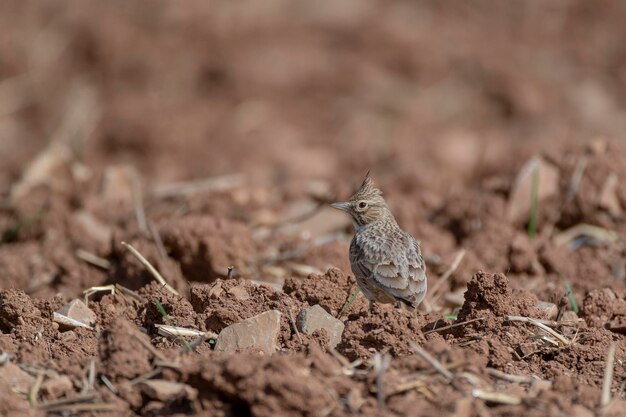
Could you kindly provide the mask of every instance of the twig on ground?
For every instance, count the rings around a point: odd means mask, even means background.
[[[166,259],[167,257],[167,252],[165,248],[159,233],[155,226],[153,222],[148,222],[147,226],[151,236],[157,247],[158,252],[162,259]]]
[[[207,333],[194,329],[170,325],[160,324],[153,324],[157,329],[157,333],[162,336],[171,337],[193,337],[206,336]],[[218,336],[214,333],[208,332],[209,336],[208,338],[213,338]]]
[[[91,330],[95,330],[91,326],[79,321],[63,315],[53,311],[53,321],[57,323],[61,324],[65,326],[74,328],[79,327],[85,328]]]
[[[117,395],[119,391],[117,389],[109,379],[104,375],[100,375],[100,378],[101,380],[104,384],[112,393]]]
[[[133,175],[132,180],[132,195],[136,218],[139,230],[144,234],[148,234],[148,229],[144,205],[143,202],[143,195],[141,183],[139,176]]]
[[[44,380],[44,376],[45,376],[44,372],[39,372],[35,381],[29,392],[28,398],[30,403],[31,407],[34,407],[38,405],[38,398],[41,387]]]
[[[566,201],[569,202],[577,193],[579,188],[586,168],[588,163],[588,159],[585,155],[578,160],[578,161],[566,193]]]
[[[169,291],[176,295],[180,295],[174,288],[170,286],[157,270],[151,265],[149,261],[131,245],[125,242],[121,242],[122,246],[128,249],[146,268],[161,285]]]
[[[441,277],[430,290],[430,297],[429,297],[431,305],[434,305],[439,298],[439,292],[442,287],[449,279],[456,270],[462,261],[466,253],[465,249],[461,249],[456,256],[454,260],[448,269],[444,273]]]
[[[571,341],[564,336],[549,327],[538,320],[529,317],[515,316],[506,316],[506,321],[517,322],[523,322],[532,324],[548,333],[554,337],[564,345],[566,346],[571,344]]]
[[[78,249],[76,252],[76,256],[80,259],[90,264],[98,267],[102,269],[106,270],[110,269],[111,265],[110,261],[107,260],[92,253],[82,249]]]
[[[503,372],[493,368],[486,368],[488,374],[493,377],[499,379],[509,382],[514,383],[521,383],[519,384],[531,383],[535,381],[541,380],[540,378],[533,376],[525,376],[509,374]]]
[[[391,360],[391,356],[387,354],[382,354],[378,352],[374,354],[373,361],[373,368],[375,373],[375,377],[377,390],[377,403],[379,408],[383,408],[385,404],[386,397],[384,392],[383,381],[383,376],[390,364]]]
[[[65,405],[51,406],[47,407],[45,410],[49,412],[60,412],[66,414],[73,414],[83,412],[95,412],[104,411],[117,412],[121,413],[127,411],[114,404],[101,402],[99,403],[81,403]]]
[[[480,389],[472,389],[472,396],[483,400],[488,402],[501,404],[512,405],[520,405],[523,400],[519,397],[504,393]]]
[[[608,405],[611,400],[611,386],[613,381],[614,365],[616,345],[612,342],[608,350],[606,360],[602,387],[600,403],[600,407],[604,407]]]
[[[217,338],[217,334],[216,334],[212,332],[206,332],[196,337],[193,341],[188,344],[188,347],[186,346],[181,347],[178,351],[179,353],[183,353],[190,352],[188,348],[189,347],[194,352],[195,348],[205,341],[208,340]]]
[[[96,398],[96,392],[81,394],[71,398],[65,397],[45,402],[38,405],[37,408],[48,411],[52,411],[53,409],[57,409],[57,407],[78,403],[91,401]]]
[[[149,371],[144,374],[137,377],[127,382],[130,386],[135,385],[139,383],[150,379],[157,375],[159,375],[163,370],[164,369],[159,366],[157,366],[157,367]]]
[[[180,196],[187,196],[201,192],[206,192],[223,191],[237,187],[243,184],[245,179],[244,175],[240,174],[232,174],[223,176],[196,180],[184,182],[180,182],[160,185],[155,188],[152,193],[156,198],[168,198]]]
[[[155,357],[160,360],[166,361],[167,359],[164,355],[155,348],[151,343],[146,341],[134,334],[132,334],[132,337],[136,340],[145,348]]]
[[[412,380],[399,384],[392,389],[387,395],[389,396],[398,394],[415,389],[423,395],[429,400],[432,401],[436,398],[433,393],[425,382],[418,378],[411,379]]]
[[[477,318],[466,321],[460,323],[456,323],[441,327],[432,329],[425,332],[423,332],[423,336],[430,333],[443,331],[465,325],[471,323],[483,320],[483,319],[484,318],[480,317],[478,318]]]
[[[86,392],[94,390],[95,384],[96,372],[95,363],[95,359],[92,358],[89,363],[87,378],[87,388]]]
[[[445,366],[441,364],[438,360],[434,358],[420,346],[411,341],[411,347],[414,352],[431,365],[432,368],[449,380],[452,380],[453,374],[445,368]]]
[[[303,344],[303,341],[299,331],[297,327],[297,325],[293,315],[293,312],[290,305],[286,305],[288,304],[283,300],[281,300],[281,302],[287,311],[289,316],[290,322],[297,337],[300,344]]]

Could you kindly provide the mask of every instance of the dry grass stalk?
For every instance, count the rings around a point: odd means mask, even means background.
[[[62,325],[74,328],[79,327],[85,328],[91,330],[95,330],[91,326],[79,321],[55,312],[53,314],[53,321]]]
[[[111,264],[108,260],[98,256],[92,253],[82,249],[78,249],[76,252],[76,256],[80,259],[90,264],[98,267],[102,269],[107,270],[111,268]]]
[[[145,341],[143,338],[136,336],[138,335],[133,334],[132,337],[136,340],[143,346],[155,357],[160,360],[167,361],[167,358],[160,352],[149,342]]]
[[[611,399],[611,386],[613,381],[613,377],[616,345],[613,341],[609,347],[606,360],[602,387],[600,403],[600,407],[605,407],[610,403]]]
[[[105,375],[101,375],[100,378],[103,383],[112,393],[117,395],[119,391],[117,389],[113,384]]]
[[[39,409],[48,411],[57,410],[59,407],[82,402],[86,402],[94,400],[96,397],[96,393],[87,393],[85,394],[80,394],[77,396],[71,398],[65,397],[49,401],[42,403],[38,406]]]
[[[158,186],[154,189],[152,194],[158,198],[168,198],[182,196],[187,196],[201,192],[208,192],[223,191],[237,187],[244,184],[245,176],[241,174],[228,175],[191,181],[166,184]]]
[[[379,408],[383,408],[385,403],[386,397],[384,392],[383,381],[383,376],[386,371],[389,367],[391,362],[391,356],[387,354],[383,354],[376,352],[373,357],[373,368],[375,373],[375,377],[377,390],[377,403]]]
[[[422,333],[425,335],[435,332],[438,332],[443,331],[462,326],[475,322],[483,320],[484,319],[480,317],[478,318],[477,318],[458,323],[456,323],[438,328],[435,328]]]
[[[157,270],[148,262],[149,261],[131,245],[125,242],[121,242],[122,246],[128,249],[146,268],[161,285],[169,291],[176,295],[180,295],[174,288],[170,286]]]
[[[569,346],[572,342],[564,336],[554,330],[546,325],[542,323],[538,320],[528,317],[516,316],[507,316],[506,319],[507,321],[518,322],[523,322],[527,323],[532,324],[546,332],[558,340],[564,346]]]
[[[587,236],[599,242],[610,244],[615,242],[620,238],[616,232],[600,227],[581,223],[570,228],[558,234],[554,237],[554,241],[557,246],[569,245],[572,241],[581,236]]]
[[[135,378],[127,382],[130,386],[135,385],[139,383],[150,379],[160,374],[163,370],[163,368],[159,366],[157,366],[157,367],[151,370],[146,373]]]
[[[165,248],[159,233],[155,226],[152,222],[148,222],[147,226],[151,236],[157,247],[158,252],[162,259],[166,259],[167,257],[167,252]]]
[[[447,370],[445,366],[440,363],[439,361],[434,358],[420,346],[412,342],[411,343],[411,347],[414,352],[431,365],[432,368],[449,380],[452,380],[453,376],[451,372]]]
[[[435,284],[431,289],[429,298],[430,304],[435,305],[439,298],[440,298],[439,293],[444,284],[449,280],[452,275],[456,270],[462,261],[466,253],[465,249],[461,249],[456,256],[450,267],[446,270],[442,276]]]
[[[51,406],[45,409],[47,412],[51,412],[67,414],[74,414],[82,412],[89,412],[93,413],[98,412],[117,412],[121,413],[127,411],[114,404],[101,402],[99,403],[80,403],[68,405]]]
[[[284,300],[281,300],[281,302],[287,311],[289,316],[290,322],[297,337],[300,344],[304,344],[300,333],[297,327],[296,322],[293,315],[293,312],[290,306],[287,305]]]
[[[142,190],[141,181],[139,177],[133,174],[132,181],[132,195],[136,218],[139,230],[144,234],[148,233],[148,224],[146,218],[145,210],[143,202],[143,194]]]
[[[427,384],[419,378],[416,378],[409,381],[399,384],[392,389],[388,394],[388,396],[399,394],[415,389],[419,392],[426,398],[431,401],[434,401],[435,399],[434,393],[430,390]]]
[[[28,397],[31,407],[34,407],[38,405],[38,400],[39,392],[43,383],[45,375],[43,372],[39,372],[35,381],[29,392]]]
[[[493,377],[499,379],[509,382],[514,383],[518,383],[522,384],[531,383],[540,380],[540,378],[533,376],[526,376],[516,375],[505,373],[496,369],[492,368],[486,368],[488,374]]]
[[[517,405],[521,404],[522,400],[521,398],[513,395],[481,389],[472,389],[472,396],[483,400],[488,402],[500,404],[511,405]]]
[[[157,333],[162,336],[169,337],[195,337],[204,336],[206,337],[207,333],[194,329],[170,325],[160,324],[153,325],[157,328]],[[214,333],[208,332],[209,336],[208,338],[213,338],[218,336]]]

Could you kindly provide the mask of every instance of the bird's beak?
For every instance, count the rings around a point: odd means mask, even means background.
[[[344,211],[348,211],[350,207],[350,204],[347,202],[335,202],[337,203],[332,203],[330,206],[336,209]]]

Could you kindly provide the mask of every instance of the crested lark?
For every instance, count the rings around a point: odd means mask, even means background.
[[[333,203],[332,207],[346,212],[351,216],[356,232],[351,242],[349,254],[352,269],[359,287],[369,301],[371,310],[373,301],[384,303],[396,303],[401,302],[415,308],[424,299],[427,289],[427,283],[424,262],[419,244],[411,235],[400,228],[382,196],[382,192],[373,185],[369,172],[359,190],[346,202]]]

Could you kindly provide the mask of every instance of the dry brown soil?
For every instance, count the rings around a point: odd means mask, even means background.
[[[625,233],[626,179],[626,3],[617,1],[500,2],[378,1],[315,2],[278,0],[249,3],[229,0],[210,3],[98,2],[32,3],[8,0],[0,5],[0,270],[0,416],[72,415],[333,416],[626,416],[626,299]],[[350,194],[368,169],[382,189],[400,225],[422,241],[431,292],[416,314],[382,304],[369,311],[361,294],[342,318],[346,328],[335,352],[329,351],[327,333],[297,334],[290,317],[317,303],[337,317],[356,287],[347,258],[351,225],[327,203]],[[212,332],[274,308],[282,312],[277,354],[265,355],[254,349],[233,353],[216,352],[209,340],[187,353],[180,339],[158,335],[156,324],[168,324]],[[93,329],[63,330],[53,320],[53,313],[89,288],[116,285],[131,291],[97,291],[88,299],[97,321]],[[535,236],[528,211],[534,193],[520,192],[515,177],[532,157],[541,157]],[[171,294],[124,248],[122,240],[139,250],[181,295]],[[600,405],[609,347],[615,347],[609,404]],[[184,390],[164,397],[149,383],[179,382]],[[557,305],[553,317],[537,306],[539,300]],[[541,319],[550,330],[509,316]],[[456,259],[461,262],[439,283]]]

